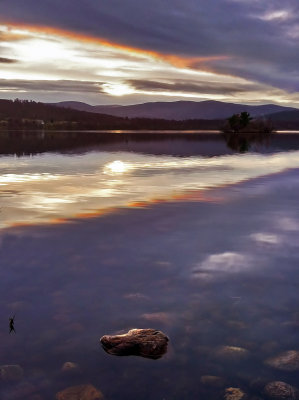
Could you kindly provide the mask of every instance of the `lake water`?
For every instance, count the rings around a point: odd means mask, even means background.
[[[23,379],[0,383],[0,398],[6,400],[53,400],[57,392],[74,385],[90,384],[99,389],[107,400],[147,399],[152,400],[223,399],[228,387],[240,388],[251,399],[265,399],[264,386],[271,381],[282,381],[298,387],[298,371],[278,370],[264,361],[288,350],[298,350],[299,301],[299,133],[283,133],[257,139],[249,135],[239,138],[199,132],[173,133],[72,132],[30,133],[11,132],[0,134],[0,302],[1,308],[0,365],[20,365],[24,371]],[[99,343],[101,335],[127,332],[131,328],[153,328],[161,330],[170,337],[167,354],[158,360],[112,356],[104,352]],[[65,362],[78,363],[79,369],[67,372],[61,370]],[[16,333],[9,334],[8,318],[14,315]],[[212,384],[207,375],[223,378]]]

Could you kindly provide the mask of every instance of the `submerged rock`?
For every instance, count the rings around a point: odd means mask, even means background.
[[[80,369],[79,368],[78,364],[71,362],[65,362],[62,367],[62,369],[61,367],[62,372],[72,373],[79,372]]]
[[[299,351],[294,350],[290,350],[282,353],[279,355],[275,357],[270,358],[265,361],[265,364],[277,369],[287,371],[294,371],[299,370]]]
[[[103,394],[92,385],[88,384],[86,385],[82,385],[74,386],[67,388],[62,391],[58,392],[56,395],[56,399],[59,400],[99,400],[103,399]]]
[[[264,378],[260,377],[258,378],[254,378],[256,379],[251,380],[249,384],[250,388],[251,389],[256,392],[263,392],[263,390],[265,386],[269,381],[269,379]]]
[[[269,383],[265,386],[264,391],[265,395],[269,397],[269,398],[283,400],[294,400],[297,398],[296,389],[290,385],[284,382],[278,381],[274,381]]]
[[[18,365],[4,365],[0,366],[0,380],[7,381],[17,381],[22,379],[24,374],[23,368],[22,368]]]
[[[155,313],[145,313],[141,315],[141,318],[146,319],[144,320],[150,321],[154,323],[159,322],[157,323],[162,323],[166,325],[170,325],[173,319],[173,318],[170,313],[162,312],[157,312]]]
[[[30,383],[25,381],[18,384],[14,384],[14,387],[7,393],[7,397],[8,399],[19,400],[28,399],[32,400],[39,396],[38,390],[39,389]]]
[[[221,377],[217,376],[209,375],[202,375],[200,379],[200,383],[206,386],[217,387],[221,387],[225,386],[225,379]]]
[[[249,351],[241,347],[231,346],[222,346],[217,349],[216,350],[214,354],[217,358],[220,358],[232,361],[238,361],[248,357],[249,353]]]
[[[163,332],[153,329],[133,329],[125,334],[112,336],[108,335],[103,336],[100,341],[104,350],[111,355],[124,356],[134,355],[154,359],[161,358],[167,351],[167,347],[169,339]]]
[[[225,397],[224,395],[225,400],[244,400],[248,397],[247,396],[241,389],[237,388],[230,387],[225,390]]]

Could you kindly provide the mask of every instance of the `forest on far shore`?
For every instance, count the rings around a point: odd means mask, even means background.
[[[109,115],[76,110],[69,108],[65,108],[43,103],[26,100],[0,100],[0,130],[88,130],[192,130],[221,130],[227,121],[223,119],[203,119],[173,120],[146,118],[134,118],[120,117]],[[289,130],[299,129],[299,111],[287,112],[273,114],[269,117],[274,129]]]
[[[13,101],[9,100],[0,100],[0,129],[32,129],[61,130],[109,130],[113,129],[132,130],[140,130],[144,129],[157,130],[194,130],[192,129],[217,130],[223,122],[222,120],[202,120],[198,119],[181,121],[160,119],[118,117],[105,114],[101,114],[75,110],[68,108],[64,108],[38,102],[17,99]]]

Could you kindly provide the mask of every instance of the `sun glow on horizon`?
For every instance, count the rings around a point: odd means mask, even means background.
[[[29,98],[39,101],[54,101],[74,99],[92,104],[110,103],[113,97],[123,97],[127,103],[130,98],[130,103],[146,101],[160,101],[186,98],[199,101],[208,100],[249,103],[263,96],[263,102],[270,102],[286,104],[299,105],[299,98],[297,94],[248,80],[242,77],[222,74],[208,69],[209,61],[225,60],[229,57],[224,55],[205,57],[189,57],[167,54],[126,46],[103,39],[74,32],[44,26],[8,25],[0,23],[1,45],[3,50],[1,57],[9,61],[0,63],[0,92],[11,97]],[[219,91],[214,90],[218,83]],[[52,81],[57,81],[56,86]]]
[[[71,51],[64,46],[63,43],[55,42],[43,39],[37,39],[24,40],[16,42],[10,44],[10,47],[15,51],[19,58],[23,59],[28,62],[37,62],[41,60],[45,61],[49,61],[55,59],[62,59],[67,60],[75,53]]]
[[[134,90],[129,85],[121,83],[106,83],[108,84],[103,84],[103,91],[113,96],[122,96],[134,93]]]

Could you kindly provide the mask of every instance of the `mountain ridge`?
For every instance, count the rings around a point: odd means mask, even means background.
[[[83,102],[67,101],[50,104],[60,107],[76,109],[80,111],[86,111],[94,113],[102,113],[119,117],[132,118],[148,118],[174,120],[180,121],[194,119],[206,119],[210,120],[217,119],[225,119],[229,117],[233,114],[245,111],[249,112],[254,117],[262,117],[279,112],[299,110],[292,107],[286,107],[274,104],[257,105],[257,106],[235,103],[229,103],[211,100],[199,102],[179,100],[174,102],[150,102],[131,105],[97,105],[93,106]]]

